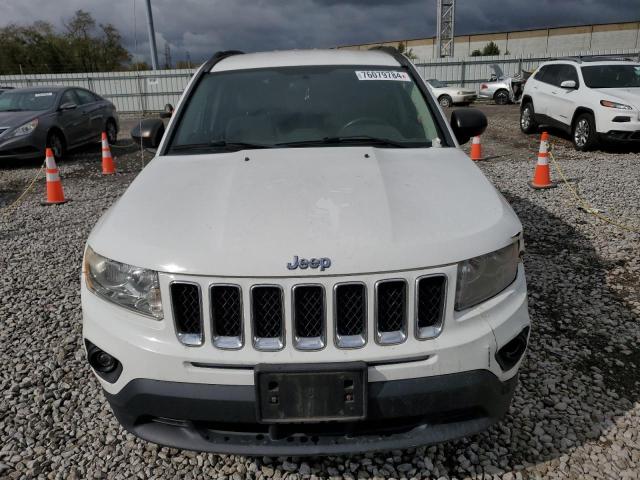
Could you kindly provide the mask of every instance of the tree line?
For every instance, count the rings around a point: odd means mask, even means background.
[[[30,25],[19,25],[13,24],[0,28],[0,75],[15,74],[23,74],[114,71],[128,69],[137,66],[131,63],[131,55],[122,44],[122,38],[115,25],[97,23],[90,13],[78,9],[71,19],[65,22],[61,31],[57,31],[52,24],[42,21],[37,21]]]

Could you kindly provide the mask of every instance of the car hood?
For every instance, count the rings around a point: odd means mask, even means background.
[[[5,127],[14,128],[19,126],[37,117],[39,113],[44,113],[42,112],[27,111],[11,112],[0,112],[0,128]]]
[[[508,204],[467,156],[457,148],[403,149],[381,149],[369,147],[272,149],[210,155],[156,157],[140,174],[121,198],[98,222],[88,242],[97,253],[122,262],[166,272],[224,276],[267,277],[320,274],[318,270],[298,270],[291,272],[285,267],[295,255],[306,258],[329,257],[333,265],[322,274],[345,274],[412,269],[452,263],[500,248],[522,229],[520,223]]]
[[[640,87],[632,87],[628,88],[609,88],[593,89],[605,96],[603,99],[608,99],[608,97],[613,97],[620,100],[624,103],[629,104],[635,108],[640,110]]]

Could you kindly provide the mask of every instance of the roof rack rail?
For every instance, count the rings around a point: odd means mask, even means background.
[[[229,50],[225,51],[219,51],[214,54],[204,65],[203,72],[210,70],[214,65],[223,59],[231,56],[244,54],[244,52],[237,50]]]
[[[583,55],[573,56],[557,57],[552,60],[558,60],[573,61],[577,63],[589,62],[608,61],[623,61],[636,62],[640,61],[640,53],[635,54],[619,54],[597,55]]]

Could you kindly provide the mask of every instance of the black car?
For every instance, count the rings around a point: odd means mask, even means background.
[[[46,147],[51,147],[57,160],[69,149],[100,140],[101,133],[105,131],[111,144],[116,142],[119,126],[115,105],[87,89],[76,87],[34,87],[9,90],[4,91],[0,96],[0,159],[24,159],[44,157]]]

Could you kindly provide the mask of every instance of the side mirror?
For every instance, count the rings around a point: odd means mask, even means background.
[[[160,118],[170,118],[173,114],[174,111],[174,107],[170,104],[166,104],[164,107],[164,111],[159,114]]]
[[[562,82],[561,81],[560,87],[564,89],[576,89],[577,87],[577,85],[575,81],[573,80],[566,80]]]
[[[157,149],[161,141],[165,131],[164,124],[161,119],[152,118],[143,120],[131,130],[131,138],[138,144],[141,142],[144,148],[153,149]]]
[[[465,144],[471,137],[481,135],[485,130],[487,126],[487,118],[481,111],[473,109],[466,109],[462,110],[456,110],[452,112],[451,119],[451,125],[454,133],[459,144]]]
[[[75,103],[71,102],[67,102],[60,105],[59,110],[63,111],[76,109],[77,107],[77,105]]]

